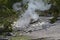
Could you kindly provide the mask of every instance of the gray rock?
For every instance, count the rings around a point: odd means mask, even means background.
[[[10,40],[7,38],[0,38],[0,40]]]

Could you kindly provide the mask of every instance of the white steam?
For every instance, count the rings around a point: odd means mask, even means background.
[[[16,11],[18,11],[22,9],[20,6],[22,5],[20,4],[22,3],[18,2],[13,5],[13,9]]]
[[[23,3],[26,3],[28,1],[29,3],[28,2],[28,7],[24,14],[23,13],[21,18],[20,16],[20,20],[19,18],[15,24],[15,27],[20,28],[20,30],[23,28],[30,27],[28,26],[31,21],[32,18],[34,20],[32,21],[37,21],[39,19],[39,15],[34,11],[37,10],[44,11],[50,9],[51,5],[52,4],[45,4],[43,0],[27,0],[23,0]],[[21,10],[21,7],[17,7],[22,5],[18,2],[13,5],[13,9],[16,11]]]

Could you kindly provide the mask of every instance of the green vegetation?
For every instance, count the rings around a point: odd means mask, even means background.
[[[14,37],[11,37],[10,40],[30,40],[30,38],[26,36],[18,36]]]
[[[15,12],[12,8],[12,5],[16,2],[20,2],[22,0],[0,0],[0,29],[2,24],[3,26],[3,30],[0,30],[4,33],[5,32],[12,32],[12,26],[11,23],[12,25],[14,21],[17,20],[19,13]]]
[[[51,0],[51,4],[52,3],[54,7],[51,7],[53,8],[49,11],[53,14],[53,18],[49,20],[52,22],[50,23],[53,23],[57,21],[57,19],[60,15],[60,0]]]

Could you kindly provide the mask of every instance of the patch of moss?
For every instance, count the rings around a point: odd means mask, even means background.
[[[30,40],[30,38],[26,36],[18,36],[14,37],[11,37],[10,40]]]

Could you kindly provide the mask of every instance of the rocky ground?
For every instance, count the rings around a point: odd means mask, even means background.
[[[54,25],[46,29],[43,29],[40,27],[43,30],[38,30],[38,31],[35,30],[35,31],[32,31],[32,32],[31,31],[27,33],[23,33],[23,35],[27,35],[27,36],[30,36],[32,39],[37,39],[37,38],[46,38],[46,40],[52,39],[51,38],[55,40],[58,40],[58,39],[60,40],[60,20],[57,21],[56,23],[54,23]],[[39,27],[37,29],[39,29]],[[45,19],[43,18],[45,20],[46,18]],[[34,25],[33,26],[34,26]],[[29,29],[30,29],[30,28]],[[31,29],[32,30],[32,29]],[[46,37],[47,37],[47,38]]]
[[[37,21],[38,22],[33,23],[28,27],[30,28],[25,29],[24,32],[20,32],[20,31],[16,33],[15,31],[14,34],[11,35],[17,34],[16,35],[18,36],[9,37],[11,40],[12,37],[12,40],[16,40],[14,39],[19,40],[22,38],[19,38],[23,35],[24,36],[28,36],[29,39],[30,36],[31,40],[60,40],[60,20],[57,21],[53,24],[48,23],[49,19],[48,21],[49,16],[48,18],[44,17],[39,18],[42,19]],[[22,37],[23,40],[28,39],[27,38],[27,37],[24,39],[23,38],[25,37]],[[42,27],[42,24],[45,26]],[[40,23],[42,22],[42,23],[41,25]],[[51,18],[52,18],[52,17],[51,16]],[[8,38],[8,37],[7,37],[7,38]]]

